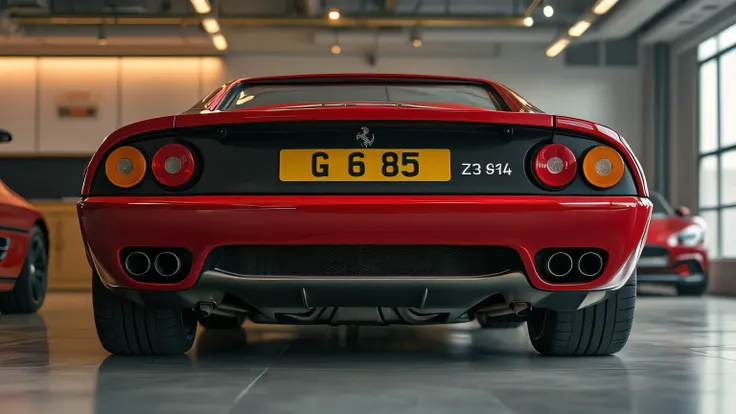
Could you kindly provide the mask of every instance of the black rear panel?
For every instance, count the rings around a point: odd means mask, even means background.
[[[92,187],[91,195],[236,195],[259,194],[531,194],[543,195],[552,193],[535,184],[530,172],[531,156],[542,143],[558,142],[569,146],[579,159],[587,149],[598,144],[593,140],[554,135],[552,128],[543,128],[474,123],[424,122],[365,122],[345,121],[314,122],[257,123],[178,129],[132,139],[125,143],[141,149],[149,162],[156,150],[167,143],[183,143],[195,151],[199,172],[197,182],[187,189],[167,190],[156,183],[149,170],[145,179],[134,188],[120,189],[112,185],[104,175],[104,168],[98,168]],[[367,144],[359,135],[371,138],[368,150],[433,149],[449,149],[449,181],[423,182],[410,181],[368,182],[299,182],[281,181],[279,166],[281,149],[346,149],[361,152]],[[609,190],[601,191],[590,188],[579,176],[571,185],[555,194],[578,195],[637,195],[632,175],[628,171],[621,182]],[[423,169],[434,166],[422,164]]]
[[[446,277],[459,276],[483,276],[509,271],[523,271],[523,265],[517,252],[509,247],[477,246],[405,245],[296,245],[292,246],[239,246],[219,248],[214,250],[208,259],[213,261],[217,270],[243,275],[260,276],[438,276]]]

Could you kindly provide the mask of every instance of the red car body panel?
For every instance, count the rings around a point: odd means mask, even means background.
[[[0,291],[12,290],[16,279],[20,273],[25,260],[29,241],[29,231],[36,222],[43,219],[42,215],[38,210],[17,194],[11,190],[0,181],[0,238],[8,238],[11,244],[5,256],[0,262]]]
[[[280,245],[299,244],[419,244],[498,245],[509,246],[518,251],[524,263],[529,281],[536,288],[544,290],[594,290],[607,286],[640,244],[650,217],[651,203],[637,197],[610,197],[603,200],[598,197],[494,196],[228,196],[163,197],[91,197],[80,203],[79,213],[85,240],[95,247],[91,257],[107,283],[114,286],[158,290],[182,290],[194,287],[207,254],[217,246],[252,244]],[[135,282],[125,274],[118,258],[122,247],[149,246],[186,247],[194,256],[192,271],[182,282],[168,285]],[[533,256],[539,249],[559,246],[602,248],[609,252],[609,265],[601,276],[590,282],[578,284],[551,284],[544,281],[535,270]]]

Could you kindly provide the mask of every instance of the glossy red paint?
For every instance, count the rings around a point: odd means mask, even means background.
[[[516,249],[524,262],[529,281],[536,288],[546,290],[586,290],[600,288],[612,280],[641,241],[651,215],[651,202],[630,196],[610,197],[485,196],[326,196],[252,196],[140,197],[91,197],[79,202],[78,209],[82,230],[90,256],[106,283],[110,285],[153,290],[181,290],[190,288],[195,284],[207,253],[217,246],[252,244],[288,245],[293,244],[432,244],[455,245],[504,245]],[[142,284],[126,276],[118,259],[120,250],[127,246],[160,246],[188,248],[194,255],[193,268],[186,279],[175,285]],[[602,248],[609,252],[609,262],[601,277],[587,284],[555,285],[543,281],[534,269],[533,256],[538,250],[551,247],[585,247]]]
[[[588,121],[571,117],[555,116],[555,126],[557,130],[568,131],[597,138],[619,151],[622,155],[626,163],[634,176],[640,196],[649,197],[649,192],[642,168],[625,139],[612,129],[608,127]]]
[[[691,225],[699,225],[698,220],[688,217],[669,216],[667,217],[653,217],[651,221],[646,241],[646,245],[652,245],[664,247],[668,249],[670,253],[668,268],[673,267],[675,263],[685,260],[694,260],[700,263],[705,273],[708,273],[709,263],[707,250],[704,244],[700,244],[692,247],[679,245],[674,247],[668,245],[668,240],[673,234],[678,232]]]
[[[43,219],[41,213],[24,199],[7,187],[0,180],[0,238],[8,238],[10,242],[10,247],[4,259],[0,261],[0,291],[12,290],[14,286],[14,281],[20,273],[24,262],[29,241],[29,236],[28,232],[36,222]]]

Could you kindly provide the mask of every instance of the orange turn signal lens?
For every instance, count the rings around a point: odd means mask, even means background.
[[[142,153],[136,148],[129,146],[125,146],[116,149],[108,156],[105,165],[105,171],[108,178],[111,183],[118,187],[125,188],[129,188],[134,186],[141,182],[145,175],[146,169],[146,160]]]
[[[583,174],[586,180],[592,185],[601,189],[605,189],[613,187],[620,181],[623,176],[625,168],[623,160],[620,154],[612,148],[604,146],[598,146],[591,149],[585,156],[583,162]]]

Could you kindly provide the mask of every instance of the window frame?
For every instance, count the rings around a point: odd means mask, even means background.
[[[722,147],[722,111],[721,58],[728,53],[736,53],[736,43],[726,48],[720,49],[720,34],[734,26],[731,26],[705,40],[698,45],[714,40],[716,47],[716,53],[704,59],[697,58],[698,75],[697,79],[698,91],[702,90],[701,68],[707,63],[715,62],[716,68],[716,103],[715,107],[716,113],[716,150],[701,152],[700,144],[702,139],[700,126],[702,119],[702,109],[703,105],[700,98],[700,93],[697,94],[698,98],[697,117],[698,122],[697,137],[697,170],[699,176],[703,158],[714,155],[716,159],[716,205],[704,207],[700,205],[701,188],[698,188],[698,212],[715,212],[717,220],[717,231],[716,246],[712,246],[709,253],[718,258],[729,258],[724,256],[723,241],[723,210],[736,207],[736,203],[723,204],[722,199],[722,158],[724,153],[736,150],[736,143]]]

